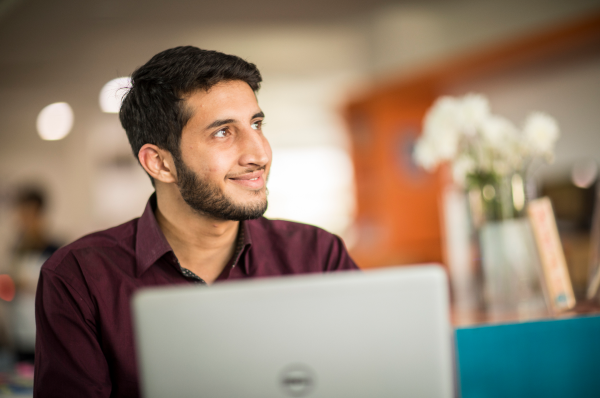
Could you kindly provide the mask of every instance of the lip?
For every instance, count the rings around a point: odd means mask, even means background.
[[[265,171],[261,169],[250,173],[246,173],[238,175],[234,177],[229,177],[229,180],[237,184],[250,189],[255,190],[261,189],[265,185],[263,176]]]

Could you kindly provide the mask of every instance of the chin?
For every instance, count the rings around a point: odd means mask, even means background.
[[[262,188],[258,190],[252,190],[246,191],[241,194],[233,195],[229,195],[230,200],[238,206],[244,206],[257,204],[263,202],[267,201],[267,192],[265,188]]]

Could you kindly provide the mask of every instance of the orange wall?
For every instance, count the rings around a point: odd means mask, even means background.
[[[442,262],[442,248],[439,206],[440,178],[438,173],[428,174],[412,162],[412,147],[421,130],[423,116],[435,98],[429,91],[419,87],[414,90],[406,90],[402,92],[376,93],[348,107],[346,117],[352,137],[356,181],[358,214],[357,220],[358,241],[351,254],[362,268],[401,264],[407,264],[423,262]]]
[[[344,111],[353,146],[352,153],[354,162],[357,194],[357,225],[358,239],[351,253],[361,268],[428,262],[443,262],[443,249],[441,195],[448,173],[444,170],[431,174],[419,169],[411,160],[411,145],[419,134],[424,115],[435,99],[454,85],[475,79],[492,77],[496,74],[569,56],[574,51],[596,52],[600,46],[600,14],[593,14],[581,20],[540,32],[470,54],[417,71],[412,77],[376,84],[368,92],[348,103]]]

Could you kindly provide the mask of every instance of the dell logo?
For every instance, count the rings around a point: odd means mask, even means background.
[[[299,364],[295,364],[287,367],[281,372],[280,383],[282,388],[289,396],[296,397],[302,397],[307,395],[313,390],[315,383],[314,373],[307,366]]]

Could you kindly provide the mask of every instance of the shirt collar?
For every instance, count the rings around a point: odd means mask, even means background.
[[[142,215],[138,221],[136,240],[136,276],[139,277],[152,265],[166,253],[173,251],[159,226],[155,216],[156,205],[156,192],[149,199]],[[237,252],[232,267],[236,266],[246,249],[252,245],[252,241],[248,221],[240,221],[240,228],[243,234],[242,248]],[[250,273],[249,265],[246,261],[243,268],[247,275]]]
[[[154,193],[148,201],[144,212],[138,221],[136,241],[136,271],[137,277],[141,276],[149,267],[165,254],[173,251],[158,224],[154,212],[156,208],[156,193]]]
[[[238,241],[234,257],[232,260],[231,267],[236,267],[239,263],[240,259],[244,254],[246,248],[252,245],[251,235],[250,234],[248,221],[241,221],[239,225]],[[250,266],[247,260],[244,264],[244,271],[248,276],[250,273]],[[241,240],[239,239],[240,237],[241,234]]]

